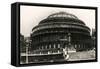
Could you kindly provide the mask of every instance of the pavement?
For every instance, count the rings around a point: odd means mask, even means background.
[[[48,61],[44,61],[32,62],[28,62],[31,63],[38,63],[51,62],[64,62],[65,60],[65,62],[68,61],[74,61],[87,60],[94,60],[95,58],[95,51],[93,50],[89,50],[91,51],[87,51],[77,52],[72,52],[68,54],[69,56],[70,57],[66,60],[66,59],[52,60]],[[22,64],[23,64],[23,63],[22,62]]]
[[[84,60],[90,60],[95,59],[95,51],[93,50],[89,50],[91,51],[85,51],[79,52],[69,53],[69,60],[67,61],[71,61]]]

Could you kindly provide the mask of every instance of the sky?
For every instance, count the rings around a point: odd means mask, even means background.
[[[29,37],[33,27],[34,27],[39,24],[40,21],[46,18],[50,15],[54,13],[63,12],[61,11],[73,14],[76,16],[86,24],[86,27],[87,25],[90,29],[95,28],[95,10],[89,9],[82,9],[68,8],[62,8],[52,7],[48,7],[34,6],[27,6],[24,5],[20,6],[20,33],[26,37]]]

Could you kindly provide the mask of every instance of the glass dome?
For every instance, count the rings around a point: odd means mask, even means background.
[[[62,17],[67,18],[71,18],[78,19],[75,15],[65,12],[57,12],[59,13],[55,13],[47,17],[49,18]]]

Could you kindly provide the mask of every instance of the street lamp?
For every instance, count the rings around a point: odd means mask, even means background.
[[[28,50],[29,46],[29,41],[30,43],[29,39],[26,39],[26,63],[28,63],[28,61],[29,49]]]
[[[67,37],[66,35],[65,38],[59,40],[64,44],[62,45],[66,45],[64,46],[65,48],[63,50],[65,59],[68,59],[69,58],[68,51],[68,46],[72,45],[71,44],[71,36],[70,38],[71,34],[72,33],[68,33]]]
[[[28,63],[28,45],[26,45],[26,63]]]

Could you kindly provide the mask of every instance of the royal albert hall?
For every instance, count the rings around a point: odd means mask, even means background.
[[[90,28],[86,26],[86,24],[76,16],[72,14],[65,12],[57,12],[59,13],[55,13],[50,15],[45,19],[43,19],[43,20],[39,22],[39,24],[32,29],[31,38],[30,36],[31,42],[31,47],[32,53],[35,55],[32,60],[31,58],[29,61],[50,61],[48,60],[56,61],[60,59],[62,59],[66,58],[64,54],[66,54],[65,50],[66,52],[67,50],[67,54],[69,53],[83,51],[90,50],[92,48],[91,41]]]

